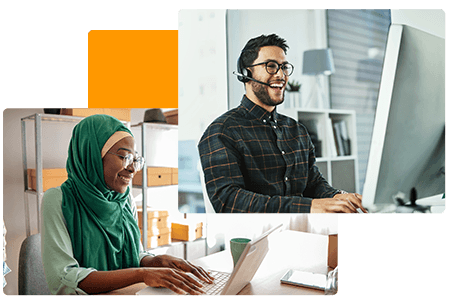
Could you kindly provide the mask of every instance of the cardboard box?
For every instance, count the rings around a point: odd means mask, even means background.
[[[203,236],[202,227],[203,223],[202,222],[198,223],[191,223],[185,222],[187,223],[172,223],[171,227],[172,229],[172,238],[175,239],[186,241],[191,241],[202,237]]]
[[[147,182],[148,186],[158,186],[171,185],[172,183],[172,168],[166,167],[148,167],[147,170]],[[138,172],[134,175],[133,181],[133,185],[141,186],[142,184],[142,170]]]
[[[328,235],[328,266],[334,269],[335,268],[337,267],[338,263],[338,234]]]
[[[56,169],[43,169],[42,172],[43,191],[49,190],[48,189],[60,186],[63,182],[67,180],[68,176],[65,168],[58,168]],[[28,188],[32,190],[36,190],[36,169],[27,169],[28,181]]]
[[[166,118],[167,123],[170,124],[178,125],[178,109],[177,109],[169,111],[163,113]]]
[[[172,168],[172,185],[178,185],[178,168]]]
[[[148,208],[147,211],[147,221],[148,227],[147,225],[148,230],[152,229],[152,227],[159,228],[168,228],[169,226],[167,219],[168,219],[168,211],[156,210]],[[142,208],[138,209],[138,224],[141,230],[142,230]]]
[[[97,114],[104,114],[112,116],[120,120],[125,121],[131,121],[131,110],[127,108],[75,108],[71,109],[61,109],[61,115],[69,115],[74,116],[85,117]]]
[[[152,231],[148,231],[147,236],[147,248],[153,248],[169,244],[171,240],[171,235],[170,228],[163,228],[159,230],[158,234],[154,235]]]

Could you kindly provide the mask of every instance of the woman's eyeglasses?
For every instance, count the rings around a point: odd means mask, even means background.
[[[115,155],[122,158],[122,165],[124,168],[128,168],[132,163],[135,170],[135,171],[139,171],[142,170],[143,166],[144,166],[145,160],[142,156],[136,156],[136,159],[133,154],[130,153],[124,156],[116,153],[108,152],[107,153]],[[137,152],[136,155],[138,155]]]

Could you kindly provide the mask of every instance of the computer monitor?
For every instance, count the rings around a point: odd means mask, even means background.
[[[411,191],[414,187],[418,199],[444,193],[445,185],[444,167],[445,163],[445,61],[445,39],[406,25],[392,24],[389,31],[379,92],[373,132],[363,193],[363,205],[367,207],[379,204],[395,203],[392,198],[399,193],[405,194],[404,202],[409,202]]]

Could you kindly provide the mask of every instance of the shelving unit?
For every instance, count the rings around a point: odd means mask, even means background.
[[[333,187],[351,192],[355,192],[359,190],[358,166],[358,156],[356,128],[356,116],[355,111],[351,110],[319,109],[282,109],[277,112],[293,118],[306,126],[311,136],[316,135],[319,141],[316,145],[316,151],[321,153],[316,153],[316,164],[323,175]],[[336,143],[334,143],[335,137],[330,131],[335,123],[343,121],[347,130],[350,148],[350,154],[339,155],[339,149],[334,154],[331,148],[333,146],[337,149]]]
[[[169,244],[148,248],[148,219],[147,208],[150,206],[155,209],[169,210],[169,218],[184,219],[186,215],[178,212],[178,188],[173,202],[171,196],[164,189],[170,189],[173,185],[165,186],[148,186],[148,184],[143,184],[137,185],[133,183],[133,189],[141,190],[142,195],[142,219],[141,223],[142,237],[142,242],[145,250],[150,250],[155,254],[169,254],[181,257],[185,259],[193,259],[199,257],[198,255],[205,255],[206,251],[206,238],[204,237],[190,241],[184,241],[171,239]],[[147,123],[143,122],[132,126],[131,127],[136,139],[136,147],[142,154],[146,162],[143,168],[142,177],[142,183],[148,183],[147,172],[143,172],[149,167],[178,168],[178,125],[158,123]],[[148,196],[149,191],[158,195],[150,200]],[[159,199],[160,194],[164,199]],[[205,221],[203,224],[206,227]]]
[[[137,185],[133,184],[133,188],[141,189],[142,195],[142,225],[142,242],[145,249],[147,249],[147,245],[148,239],[147,240],[148,221],[147,217],[148,197],[148,190],[156,187],[148,187],[147,168],[150,165],[154,165],[156,161],[150,161],[152,149],[148,145],[151,143],[146,141],[148,141],[152,133],[158,132],[162,133],[176,130],[175,135],[178,131],[178,125],[140,122],[142,123],[131,126],[134,135],[137,143],[136,148],[141,150],[142,155],[145,159],[145,163],[142,172],[142,185]],[[163,162],[158,162],[158,167],[174,167],[177,163],[177,152],[173,152],[171,156],[170,152]],[[155,139],[157,143],[162,142],[158,147],[172,147],[168,143],[162,136],[157,134]],[[176,138],[174,142],[178,142]],[[137,139],[139,135],[140,139]]]
[[[41,114],[37,113],[21,119],[22,151],[23,172],[24,190],[24,194],[26,231],[27,237],[31,235],[30,213],[29,204],[29,195],[34,196],[36,200],[37,224],[38,233],[41,231],[40,206],[44,194],[43,181],[43,171],[44,167],[43,160],[43,122],[55,122],[74,123],[73,127],[85,117],[50,114]],[[33,123],[34,125],[35,171],[36,177],[36,189],[34,190],[29,188],[28,176],[27,141],[27,123]],[[129,128],[129,122],[123,121],[123,122]],[[65,169],[65,164],[60,167]]]

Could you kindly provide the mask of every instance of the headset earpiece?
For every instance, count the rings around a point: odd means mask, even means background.
[[[239,73],[245,76],[250,77],[252,75],[250,71],[243,66],[241,62],[240,58],[239,56],[237,63],[237,67],[238,73]],[[238,80],[244,83],[248,82],[250,80],[241,76],[237,76]]]

